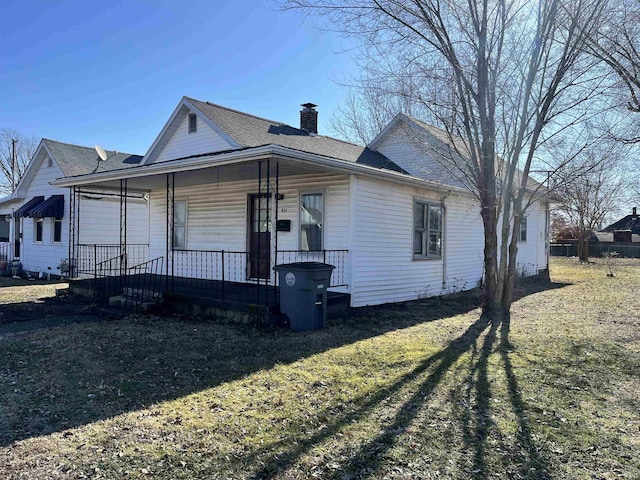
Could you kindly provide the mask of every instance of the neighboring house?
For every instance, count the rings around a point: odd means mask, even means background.
[[[93,188],[143,192],[149,196],[149,260],[162,262],[163,288],[170,290],[179,284],[205,287],[204,294],[214,297],[225,284],[275,285],[274,265],[296,261],[324,261],[335,265],[330,290],[348,294],[351,307],[403,301],[473,288],[483,281],[483,228],[477,201],[460,182],[449,177],[423,153],[415,149],[399,132],[411,119],[400,115],[367,148],[317,134],[317,112],[312,104],[303,105],[300,129],[206,102],[183,97],[138,167],[68,176],[52,183],[58,187]],[[538,201],[529,211],[520,234],[520,273],[530,275],[547,268],[548,210],[544,201]]]
[[[0,221],[7,224],[8,229],[0,229],[1,255],[10,260],[20,260],[24,270],[34,273],[61,275],[59,267],[63,259],[69,258],[69,235],[74,236],[76,243],[111,245],[111,252],[120,250],[120,196],[111,191],[96,189],[84,189],[73,195],[81,215],[78,219],[81,227],[79,237],[70,227],[69,218],[71,195],[70,189],[54,186],[49,183],[57,179],[117,169],[129,168],[139,164],[143,157],[124,153],[108,152],[106,161],[101,161],[96,149],[42,139],[14,193],[0,200]],[[146,200],[142,194],[130,192],[128,201],[130,234],[137,244],[143,245],[145,250],[148,243],[148,212]]]
[[[633,207],[631,214],[627,215],[603,229],[603,232],[608,233],[611,239],[609,241],[616,243],[635,243],[640,242],[640,216],[637,212],[637,208]],[[598,236],[599,240],[601,236],[599,232]]]

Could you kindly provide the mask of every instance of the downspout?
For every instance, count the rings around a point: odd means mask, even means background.
[[[356,291],[354,282],[355,280],[355,266],[356,252],[357,250],[355,245],[356,233],[354,231],[356,227],[356,214],[358,179],[357,175],[349,175],[349,209],[348,216],[349,220],[348,247],[348,260],[349,264],[348,287],[347,291],[350,295],[350,307],[353,307],[354,300]]]
[[[444,202],[446,198],[450,196],[451,192],[450,189],[447,193],[442,196],[440,200],[442,207],[442,253],[441,251],[442,259],[442,292],[444,293],[446,288],[447,280],[447,267],[446,244],[447,246],[446,237],[446,231],[447,223],[446,219],[447,215],[446,214],[447,210]]]

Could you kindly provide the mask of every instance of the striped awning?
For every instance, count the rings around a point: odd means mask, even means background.
[[[38,205],[44,202],[44,196],[37,196],[34,197],[14,212],[14,217],[16,218],[29,216],[29,211]]]
[[[28,211],[27,216],[34,218],[43,218],[47,217],[58,218],[62,218],[64,213],[64,195],[53,195],[43,202],[34,207]]]

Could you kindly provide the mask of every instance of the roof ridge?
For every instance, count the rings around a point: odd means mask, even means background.
[[[67,143],[69,142],[63,142],[56,140],[45,138],[43,137],[42,139],[45,143],[50,142],[62,145],[81,148],[89,150],[94,150],[95,152],[95,147],[90,147],[82,145]],[[107,150],[105,151],[112,152],[115,154],[121,154],[133,156],[142,156],[144,155],[130,153],[128,152],[124,152],[116,150]]]
[[[291,126],[282,122],[262,117],[245,112],[208,101],[200,100],[190,97],[185,97],[186,99],[197,102],[202,103],[219,108],[236,113],[251,117],[256,119],[274,123],[286,126]],[[296,128],[295,126],[291,128]]]
[[[269,119],[255,115],[208,101],[199,100],[192,97],[185,96],[185,98],[191,101],[195,101],[236,113],[264,121],[274,123],[278,125],[285,126],[307,133],[309,137],[321,137],[340,142],[346,144],[361,148],[368,148],[365,146],[359,145],[349,141],[326,135],[320,135],[318,134],[312,135],[304,130],[276,120]]]

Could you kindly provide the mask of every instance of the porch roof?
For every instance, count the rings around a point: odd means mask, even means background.
[[[198,170],[203,172],[199,177],[201,183],[257,178],[256,162],[271,159],[281,162],[280,176],[294,175],[320,172],[327,173],[356,174],[379,178],[397,183],[407,184],[444,192],[454,191],[468,194],[468,190],[418,178],[406,173],[297,150],[277,145],[270,144],[256,147],[190,156],[180,159],[129,168],[125,170],[116,170],[59,179],[50,183],[55,186],[67,187],[88,185],[117,188],[120,180],[127,179],[129,189],[142,191],[163,188],[166,183],[165,175],[171,173],[185,172]],[[217,167],[235,166],[234,169],[222,169]]]

